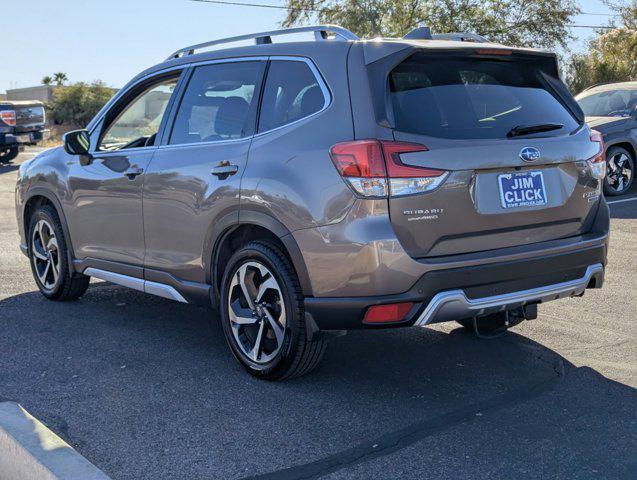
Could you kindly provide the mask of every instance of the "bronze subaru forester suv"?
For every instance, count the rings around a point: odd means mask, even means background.
[[[187,47],[139,75],[117,93],[85,129],[66,134],[63,147],[48,150],[21,165],[15,203],[23,252],[28,255],[39,291],[54,301],[80,298],[93,277],[185,303],[211,304],[219,309],[226,338],[234,356],[250,373],[265,379],[283,379],[304,374],[319,364],[329,338],[351,329],[421,326],[453,319],[483,335],[492,335],[536,314],[538,304],[602,287],[608,241],[609,213],[601,189],[606,167],[601,136],[586,126],[583,113],[559,78],[554,54],[494,44],[472,34],[432,35],[423,27],[400,39],[361,40],[343,28],[328,25],[241,36]],[[312,34],[311,41],[272,42],[273,36]]]

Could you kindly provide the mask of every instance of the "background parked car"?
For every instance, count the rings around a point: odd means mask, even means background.
[[[44,103],[37,101],[0,101],[0,163],[6,163],[14,159],[24,145],[33,145],[49,137],[49,130],[45,130],[45,114]]]
[[[633,182],[637,157],[637,82],[618,83],[594,86],[577,95],[576,99],[586,116],[586,120],[590,127],[602,133],[606,146],[606,152],[608,167],[608,172],[604,186],[605,195],[620,195],[626,193],[630,188]]]

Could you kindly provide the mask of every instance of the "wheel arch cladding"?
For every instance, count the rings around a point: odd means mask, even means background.
[[[290,260],[298,277],[302,292],[305,296],[312,296],[312,291],[308,273],[300,249],[290,232],[282,223],[266,214],[259,212],[241,211],[239,222],[227,228],[219,235],[210,258],[212,258],[212,267],[211,278],[215,293],[218,297],[221,279],[228,261],[233,252],[240,246],[254,240],[268,240],[277,246]]]
[[[62,206],[60,201],[53,193],[46,189],[41,187],[35,187],[30,189],[25,197],[22,214],[23,224],[27,246],[29,241],[28,236],[30,225],[30,219],[33,212],[39,207],[43,205],[52,205],[56,212],[61,223],[67,248],[68,256],[67,260],[70,271],[74,271],[73,259],[74,253],[72,241]]]

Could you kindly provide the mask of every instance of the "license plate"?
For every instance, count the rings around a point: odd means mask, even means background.
[[[17,142],[20,143],[27,143],[31,142],[31,140],[30,135],[19,135],[15,137]]]
[[[542,171],[534,171],[532,172],[524,172],[498,175],[500,193],[501,205],[505,209],[521,207],[546,205],[547,199]]]

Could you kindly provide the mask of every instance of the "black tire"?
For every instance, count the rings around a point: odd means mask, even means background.
[[[19,148],[17,147],[12,147],[14,148],[2,149],[0,147],[0,163],[8,163],[16,158],[19,154]]]
[[[229,260],[222,280],[220,300],[221,319],[226,339],[234,356],[250,374],[262,379],[271,380],[284,380],[305,375],[314,369],[323,357],[327,342],[321,339],[315,340],[308,338],[304,310],[303,297],[297,276],[289,259],[278,247],[266,241],[252,241],[236,251]],[[285,324],[283,328],[283,339],[276,354],[275,348],[271,353],[274,357],[265,363],[257,363],[260,349],[257,349],[257,361],[253,361],[245,351],[245,345],[241,346],[235,335],[239,335],[238,330],[234,333],[230,315],[230,302],[236,293],[237,285],[232,285],[239,276],[240,268],[255,263],[265,266],[268,271],[264,278],[274,277],[280,290],[275,291],[278,299],[277,305],[285,307]],[[274,335],[272,328],[266,333]],[[234,306],[241,299],[237,299],[233,302]],[[263,319],[259,321],[267,324]],[[248,326],[252,328],[257,324]]]
[[[30,217],[28,236],[28,252],[33,275],[40,292],[48,299],[59,301],[68,301],[77,299],[84,294],[89,285],[90,277],[70,271],[68,259],[69,255],[63,229],[56,210],[52,205],[44,205],[37,208]],[[39,237],[34,231],[41,220],[46,223],[43,225],[50,225],[56,242],[57,254],[48,256],[53,262],[57,261],[57,278],[49,284],[41,280],[36,265],[47,261],[38,258],[36,252],[40,253],[43,249],[39,246],[44,242],[40,242],[33,237]],[[52,278],[51,274],[48,278]]]
[[[606,196],[616,196],[625,194],[629,191],[633,183],[635,172],[635,159],[631,153],[622,147],[614,146],[608,149],[606,153],[607,163],[607,174],[604,180],[603,190]],[[620,184],[620,177],[622,180]]]

